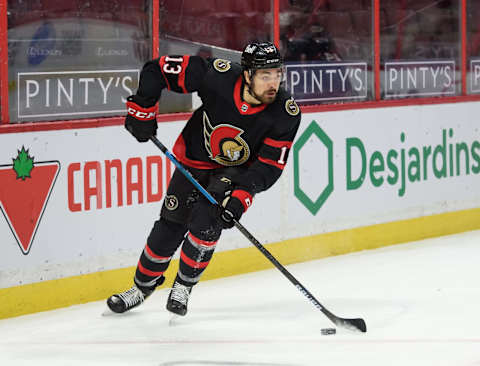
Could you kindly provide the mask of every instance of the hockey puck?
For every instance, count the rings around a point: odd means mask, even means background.
[[[336,329],[334,328],[322,328],[321,330],[321,334],[324,335],[331,335],[336,334]]]

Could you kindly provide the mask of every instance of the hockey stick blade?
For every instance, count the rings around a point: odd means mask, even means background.
[[[349,330],[354,331],[367,332],[365,320],[361,319],[362,318],[348,319],[340,318],[336,317],[336,319],[331,319],[334,324],[338,326]]]
[[[358,332],[367,332],[366,322],[361,318],[357,318],[351,319],[338,317],[323,306],[310,292],[299,283],[295,287],[318,309],[330,320],[337,326],[351,331]],[[292,282],[297,280],[292,276],[290,278],[287,274],[287,278]]]

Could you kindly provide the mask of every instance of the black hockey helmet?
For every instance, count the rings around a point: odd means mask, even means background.
[[[258,69],[277,68],[283,67],[283,60],[281,55],[277,47],[273,43],[269,42],[263,42],[261,43],[251,43],[246,46],[242,54],[241,59],[241,65],[245,71],[246,70],[254,71]]]

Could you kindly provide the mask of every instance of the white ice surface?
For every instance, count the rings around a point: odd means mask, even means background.
[[[170,316],[165,309],[167,290],[156,291],[142,306],[124,315],[100,316],[106,307],[103,301],[0,321],[0,366],[25,365],[46,366],[89,365],[219,366],[289,366],[293,365],[376,366],[446,365],[451,366],[480,365],[480,231],[451,236],[287,266],[288,270],[328,309],[340,317],[364,317],[368,328],[367,334],[337,329],[337,335],[321,336],[320,329],[334,326],[276,269],[212,281],[201,282],[193,291],[187,316],[169,325]]]

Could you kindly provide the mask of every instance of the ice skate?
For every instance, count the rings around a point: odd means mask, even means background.
[[[115,313],[123,313],[133,308],[138,306],[142,303],[152,294],[156,287],[162,285],[165,280],[165,276],[161,276],[155,280],[155,285],[151,287],[138,286],[135,284],[128,290],[121,293],[110,296],[107,300],[107,304],[110,310]]]
[[[191,292],[192,287],[187,286],[183,285],[176,281],[175,281],[168,298],[166,306],[167,310],[177,315],[183,316],[186,315],[188,309],[187,308],[189,296]]]
[[[111,296],[107,299],[107,305],[112,312],[117,313],[123,313],[136,307],[143,303],[153,292],[155,288],[148,290],[139,288],[134,284],[130,289],[121,293],[115,294]]]

